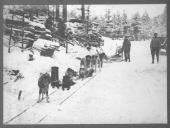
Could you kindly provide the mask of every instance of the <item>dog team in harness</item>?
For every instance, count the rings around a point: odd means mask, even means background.
[[[88,77],[92,77],[94,72],[97,72],[97,67],[99,70],[100,71],[103,66],[103,60],[106,59],[106,55],[105,54],[102,50],[103,49],[96,49],[96,51],[95,52],[89,51],[92,49],[88,48],[89,54],[84,57],[80,59],[80,66],[79,73],[70,68],[67,69],[64,76],[63,77],[62,84],[56,86],[62,86],[63,91],[66,87],[68,91],[69,90],[71,86],[75,84],[72,79],[73,77],[77,77],[78,75],[78,78],[83,80],[83,79]],[[51,78],[50,74],[46,72],[47,73],[40,73],[40,76],[38,80],[39,94],[38,103],[43,100],[44,96],[45,94],[46,96],[46,101],[49,102],[49,94],[48,96],[49,85],[54,81]],[[53,88],[55,87],[53,86],[52,86]]]
[[[104,52],[102,48],[96,48],[95,50],[93,49],[89,46],[88,48],[87,46],[88,54],[82,58],[78,58],[80,59],[80,65],[79,72],[77,72],[69,68],[66,70],[65,75],[64,77],[63,75],[62,88],[62,89],[67,88],[68,91],[72,85],[76,83],[72,81],[73,76],[74,77],[77,77],[78,75],[78,78],[83,80],[85,78],[93,76],[93,72],[97,72],[97,68],[100,72],[103,65],[104,58],[106,61],[108,58]],[[44,95],[46,95],[47,102],[50,102],[48,101],[49,97],[48,94],[49,84],[52,82],[51,79],[50,75],[47,73],[43,73],[45,74],[40,74],[39,81],[38,79],[39,93],[39,97],[38,102],[40,102],[43,98]],[[125,36],[122,47],[118,47],[116,50],[117,57],[123,56],[123,52],[124,54],[124,59],[127,63],[128,60],[130,63],[130,55],[131,43],[129,39],[129,36]],[[161,46],[161,44],[158,38],[157,37],[158,33],[154,33],[154,36],[151,41],[150,46],[152,58],[152,63],[154,63],[154,58],[156,54],[157,60],[158,63],[159,61],[159,53]]]
[[[82,58],[81,57],[80,63],[79,78],[83,79],[89,77],[90,77],[94,74],[93,73],[97,71],[97,67],[99,70],[100,71],[103,66],[103,60],[106,59],[106,55],[101,48],[99,48],[97,49],[96,47],[96,51],[92,50],[91,47],[87,47],[87,49],[89,52],[89,54]]]

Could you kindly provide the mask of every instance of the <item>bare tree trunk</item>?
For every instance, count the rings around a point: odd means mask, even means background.
[[[39,12],[38,11],[40,10],[36,10],[36,17],[38,17],[39,16]]]
[[[82,15],[82,17],[81,17],[84,22],[85,18],[85,7],[83,3],[81,9]]]
[[[12,34],[13,30],[12,31],[13,23],[12,25],[14,16],[12,13],[12,20],[10,32],[10,37],[9,42],[8,53],[10,53],[11,43]]]
[[[56,21],[58,21],[59,17],[59,12],[60,14],[59,7],[61,6],[57,5],[56,6]]]
[[[55,6],[54,4],[53,7],[53,12],[52,10],[53,14],[53,27],[54,27],[55,15],[55,10],[54,12]]]
[[[48,18],[50,14],[49,6],[48,4]]]
[[[23,43],[24,33],[24,21],[25,15],[23,13],[23,17],[22,21],[23,25],[22,32],[22,50],[21,50],[23,53],[23,45],[24,41]]]
[[[63,17],[65,23],[67,20],[67,5],[63,5]]]

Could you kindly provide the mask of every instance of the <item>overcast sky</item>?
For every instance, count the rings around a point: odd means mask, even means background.
[[[134,13],[138,12],[142,15],[145,11],[147,11],[150,17],[154,17],[162,13],[163,13],[164,9],[166,5],[167,4],[125,4],[127,5],[123,4],[119,5],[121,4],[117,5],[90,5],[90,11],[92,16],[101,16],[105,14],[107,9],[110,9],[111,10],[111,14],[119,12],[121,14],[122,14],[124,9],[127,14],[128,18],[131,18]],[[81,5],[68,5],[68,11],[74,10],[81,7]]]

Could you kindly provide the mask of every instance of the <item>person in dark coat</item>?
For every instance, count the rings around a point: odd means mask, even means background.
[[[161,42],[160,42],[158,37],[157,39],[158,34],[156,33],[154,33],[154,36],[151,41],[150,46],[151,53],[152,57],[152,64],[154,63],[154,59],[156,54],[157,62],[159,62],[159,53],[161,46]]]
[[[127,37],[126,35],[124,40],[122,49],[124,53],[125,60],[126,62],[129,61],[130,63],[130,53],[131,43],[128,38],[128,35]]]

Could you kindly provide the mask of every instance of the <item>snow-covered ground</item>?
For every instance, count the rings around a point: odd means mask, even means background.
[[[160,56],[160,63],[151,64],[151,58],[149,46],[149,41],[132,42],[131,55],[131,62],[119,62],[105,63],[103,68],[100,72],[98,71],[95,77],[77,81],[77,84],[72,87],[70,91],[64,91],[50,88],[50,93],[55,92],[50,95],[50,103],[43,102],[39,104],[35,104],[38,97],[38,89],[37,82],[40,72],[50,71],[51,66],[59,66],[60,78],[61,79],[66,69],[70,67],[78,71],[80,61],[75,59],[76,56],[83,56],[87,51],[81,48],[69,46],[69,49],[72,49],[70,53],[66,55],[64,50],[55,53],[53,58],[39,56],[39,54],[35,52],[35,60],[31,62],[27,61],[29,53],[25,52],[23,54],[18,50],[13,51],[13,54],[6,53],[8,48],[4,47],[4,67],[6,68],[19,69],[25,78],[15,83],[13,82],[4,85],[4,122],[6,122],[21,112],[25,110],[23,114],[8,123],[13,124],[75,124],[80,123],[84,124],[88,123],[91,124],[95,123],[99,124],[107,123],[111,124],[116,123],[167,123],[167,58],[163,55]],[[116,45],[121,45],[122,41],[119,40],[115,41],[104,37],[104,45],[103,49],[109,57],[115,54]],[[19,90],[23,90],[22,100],[18,101],[17,98]],[[72,97],[67,98],[68,96]]]

